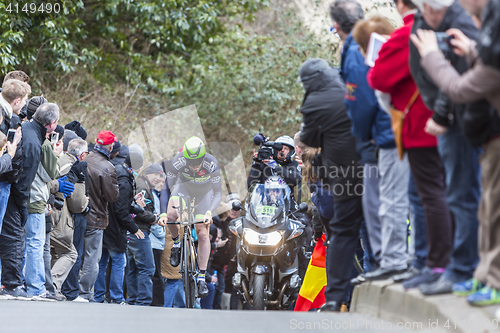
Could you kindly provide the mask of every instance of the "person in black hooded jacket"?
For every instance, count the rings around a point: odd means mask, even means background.
[[[337,69],[329,67],[325,60],[319,59],[308,59],[299,70],[300,78],[306,92],[301,109],[303,117],[303,126],[300,137],[301,141],[310,147],[321,147],[321,154],[322,166],[326,172],[326,181],[330,185],[329,189],[333,195],[334,217],[329,222],[330,243],[328,247],[327,264],[327,286],[325,292],[326,303],[320,311],[339,311],[341,304],[347,301],[347,293],[352,273],[353,262],[358,242],[363,215],[361,196],[363,192],[362,185],[363,170],[360,166],[355,139],[351,133],[351,124],[344,101],[345,87]]]
[[[94,298],[97,302],[104,302],[106,290],[105,272],[109,262],[111,261],[111,269],[109,282],[110,302],[119,304],[125,302],[123,291],[123,284],[125,272],[127,243],[126,234],[127,231],[142,239],[144,235],[134,221],[131,215],[131,206],[134,200],[134,176],[133,171],[129,166],[131,162],[126,162],[129,155],[129,151],[127,146],[121,146],[118,155],[110,161],[115,167],[117,174],[117,180],[119,188],[119,197],[117,201],[108,204],[109,223],[103,234],[103,246],[101,258],[99,264],[99,271],[97,279],[94,286],[95,289]]]

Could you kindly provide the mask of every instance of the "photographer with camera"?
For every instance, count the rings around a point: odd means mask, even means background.
[[[300,183],[302,178],[298,162],[294,160],[295,154],[294,141],[290,136],[284,135],[279,137],[273,142],[260,133],[254,136],[254,143],[261,146],[257,152],[254,152],[253,162],[251,168],[247,181],[247,187],[250,188],[254,183],[263,184],[270,176],[277,175],[283,178],[290,187],[292,194],[294,187]]]
[[[52,260],[52,278],[56,291],[55,296],[58,300],[65,299],[61,292],[62,285],[70,272],[77,259],[77,251],[73,243],[73,237],[75,226],[74,215],[82,213],[88,210],[88,204],[89,200],[85,194],[85,179],[86,163],[84,161],[88,153],[88,145],[83,139],[75,139],[69,142],[67,153],[60,156],[60,175],[64,181],[74,184],[74,190],[72,194],[68,195],[64,195],[60,188],[58,193],[54,194],[54,199],[50,216],[52,224],[52,230],[50,233],[50,245],[57,256],[57,260]]]

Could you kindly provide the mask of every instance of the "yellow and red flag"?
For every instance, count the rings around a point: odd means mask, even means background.
[[[326,248],[323,244],[326,236],[323,234],[322,238],[316,244],[313,251],[311,260],[310,260],[296,303],[294,311],[308,311],[311,309],[316,309],[321,307],[325,302],[325,296],[324,294],[327,283],[326,266]]]

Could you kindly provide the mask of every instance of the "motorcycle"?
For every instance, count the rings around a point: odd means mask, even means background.
[[[289,188],[281,177],[265,184],[256,184],[246,204],[245,215],[232,221],[229,226],[229,230],[238,237],[237,250],[237,271],[232,280],[233,286],[243,296],[244,302],[250,303],[254,310],[279,309],[287,309],[296,298],[301,284],[301,280],[298,274],[298,263],[297,254],[300,248],[299,236],[303,233],[305,226],[295,218],[294,213],[307,211],[307,203],[301,203],[296,211],[290,212],[292,202]],[[233,203],[233,209],[242,209],[241,203]]]

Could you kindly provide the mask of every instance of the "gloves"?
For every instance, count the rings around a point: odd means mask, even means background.
[[[60,192],[66,195],[71,195],[73,192],[75,188],[74,184],[65,180],[68,178],[65,176],[63,177],[58,179],[59,187],[59,192]]]
[[[83,182],[85,181],[85,173],[84,173],[87,168],[87,162],[83,161],[76,161],[72,166],[69,172],[72,173],[74,173],[78,178],[78,182],[82,183]]]

